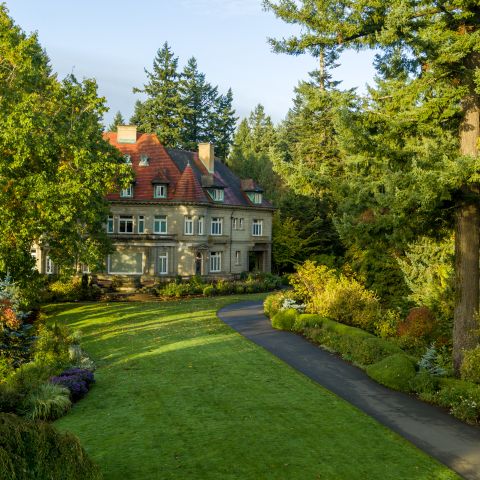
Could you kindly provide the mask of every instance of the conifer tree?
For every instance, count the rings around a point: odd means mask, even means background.
[[[154,60],[152,73],[145,69],[148,81],[142,89],[134,88],[134,93],[146,93],[147,99],[143,102],[136,104],[133,119],[141,132],[150,133],[156,133],[161,143],[168,147],[178,146],[181,138],[181,131],[183,119],[185,113],[179,90],[178,58],[173,53],[166,41],[162,48],[158,50]]]
[[[238,118],[233,107],[233,94],[230,87],[226,95],[221,95],[216,98],[214,109],[211,116],[210,123],[210,132],[212,132],[212,137],[215,144],[215,151],[218,156],[225,161],[229,153],[233,140],[233,136]]]
[[[270,40],[274,50],[294,55],[318,49],[332,50],[338,53],[347,48],[378,48],[376,64],[380,79],[363,110],[344,132],[344,144],[350,168],[351,187],[347,194],[352,212],[370,203],[369,220],[352,222],[358,233],[363,229],[381,235],[415,235],[421,229],[432,231],[432,221],[440,221],[439,228],[455,223],[455,261],[457,301],[453,329],[454,361],[457,372],[461,364],[464,349],[472,348],[478,342],[479,278],[480,225],[478,140],[480,133],[480,35],[480,5],[470,0],[460,0],[453,3],[432,1],[392,1],[388,0],[341,3],[335,1],[291,0],[265,1],[264,5],[284,21],[302,26],[302,34],[279,40]],[[454,219],[449,215],[454,210]]]
[[[118,126],[121,125],[125,125],[125,121],[120,111],[117,111],[112,122],[108,128],[109,133],[110,132],[114,132],[116,131]]]

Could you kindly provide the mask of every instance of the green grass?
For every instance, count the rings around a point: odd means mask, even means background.
[[[163,303],[91,304],[55,306],[49,310],[53,318],[84,332],[83,346],[97,362],[96,384],[86,398],[80,401],[67,416],[56,422],[57,427],[75,432],[91,457],[101,466],[106,480],[207,479],[275,480],[344,479],[455,479],[456,475],[359,411],[234,332],[217,319],[215,313],[219,308],[235,300],[261,297],[257,296],[223,297]]]

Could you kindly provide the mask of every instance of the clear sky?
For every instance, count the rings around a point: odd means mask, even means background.
[[[179,59],[181,68],[192,55],[197,58],[199,69],[206,74],[207,81],[219,87],[219,91],[225,93],[230,86],[234,95],[234,105],[240,117],[246,116],[258,103],[262,103],[275,121],[280,121],[292,105],[293,91],[299,80],[307,78],[308,72],[316,68],[315,60],[307,55],[296,57],[272,53],[266,37],[286,37],[296,30],[262,9],[261,0],[67,0],[6,0],[6,4],[14,21],[27,32],[37,31],[42,45],[49,55],[53,68],[61,78],[72,72],[79,78],[96,78],[101,96],[105,96],[110,110],[104,119],[107,124],[119,109],[127,120],[131,116],[136,99],[141,97],[132,93],[132,88],[144,86],[145,78],[144,68],[150,69],[157,50],[167,41]],[[342,64],[334,73],[335,79],[343,81],[344,88],[357,87],[364,92],[366,83],[373,79],[372,53],[346,52],[341,59]]]

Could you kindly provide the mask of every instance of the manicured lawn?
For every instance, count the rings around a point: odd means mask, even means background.
[[[207,479],[284,479],[288,480],[331,479],[347,480],[356,479],[458,479],[453,473],[374,421],[231,330],[216,318],[215,312],[224,305],[247,296],[161,303],[99,304],[64,305],[50,308],[54,318],[84,332],[83,346],[98,363],[97,383],[86,398],[79,402],[70,413],[55,424],[76,433],[89,454],[99,463],[107,480]]]

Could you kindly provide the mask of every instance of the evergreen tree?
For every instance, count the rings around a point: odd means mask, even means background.
[[[233,136],[238,118],[235,114],[235,110],[233,108],[233,94],[230,87],[226,95],[221,95],[216,97],[213,111],[211,115],[209,132],[212,132],[212,137],[215,144],[215,151],[218,156],[225,161],[228,156],[233,140]]]
[[[117,111],[117,112],[112,122],[108,128],[108,131],[111,132],[116,132],[119,125],[125,125],[125,121],[120,111]]]
[[[350,169],[350,187],[345,194],[352,212],[362,210],[369,218],[359,216],[351,223],[358,234],[365,230],[371,234],[403,237],[433,230],[431,222],[440,220],[440,228],[455,222],[455,262],[457,299],[453,328],[454,361],[457,372],[461,364],[464,349],[472,348],[478,341],[478,327],[476,319],[479,308],[479,262],[480,240],[478,228],[480,219],[478,177],[478,140],[480,133],[479,111],[480,65],[480,8],[477,1],[462,0],[452,3],[432,1],[378,1],[352,2],[346,7],[332,0],[323,2],[283,0],[276,2],[265,0],[263,4],[286,22],[299,24],[304,29],[301,35],[271,42],[276,51],[297,54],[319,48],[340,52],[346,48],[378,48],[376,67],[379,73],[379,81],[359,115],[352,114],[342,142],[345,148]]]
[[[166,41],[162,48],[158,50],[154,60],[152,73],[145,69],[148,81],[142,89],[134,88],[134,93],[144,93],[148,96],[144,102],[136,104],[133,119],[141,132],[150,133],[156,133],[161,143],[168,147],[178,146],[181,139],[181,131],[185,110],[181,98],[179,88],[178,58],[173,53]]]

